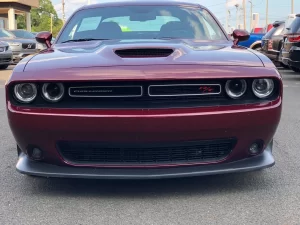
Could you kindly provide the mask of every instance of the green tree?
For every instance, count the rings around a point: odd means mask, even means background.
[[[40,0],[39,4],[40,4],[39,8],[33,9],[31,11],[31,15],[32,31],[36,32],[43,31],[50,31],[51,29],[51,13],[53,16],[53,36],[56,36],[60,30],[63,24],[62,20],[58,17],[57,13],[54,8],[52,2],[49,0]],[[24,29],[26,28],[25,17],[21,15],[20,14],[17,18],[18,29]]]

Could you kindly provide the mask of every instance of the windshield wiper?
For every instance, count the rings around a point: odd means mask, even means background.
[[[88,38],[84,38],[82,39],[72,39],[65,41],[64,41],[60,43],[74,42],[82,42],[87,41],[102,40],[111,40],[109,39],[100,39]]]
[[[175,37],[156,37],[152,39],[164,39],[168,40],[173,39],[179,39]]]

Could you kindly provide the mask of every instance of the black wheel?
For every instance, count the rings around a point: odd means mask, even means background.
[[[299,73],[300,72],[300,68],[292,67],[290,68],[295,72]]]
[[[288,69],[289,69],[289,66],[284,64],[284,63],[281,62],[280,64],[283,68]]]
[[[8,64],[6,65],[0,65],[0,69],[3,70],[7,69],[9,65]]]

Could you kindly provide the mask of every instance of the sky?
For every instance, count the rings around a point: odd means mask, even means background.
[[[277,20],[285,20],[291,12],[291,0],[269,0],[269,14],[268,19],[270,24],[271,23]],[[219,19],[221,23],[225,26],[226,16],[226,0],[194,0],[197,2],[211,10],[214,15]],[[252,0],[253,6],[253,13],[260,13],[260,26],[264,27],[266,23],[266,0]],[[65,0],[65,7],[66,19],[78,8],[88,3],[88,0]],[[236,23],[236,10],[233,5],[237,2],[241,2],[241,0],[229,0],[228,5],[231,12],[231,18],[229,24],[235,27]],[[61,0],[51,0],[60,18],[62,14],[62,9]],[[250,26],[250,12],[251,4],[246,0],[246,10],[247,26],[248,30]],[[294,0],[295,13],[300,13],[300,0]],[[91,0],[91,3],[100,3],[102,0]],[[242,23],[242,20],[239,22]],[[229,6],[232,5],[232,7]]]

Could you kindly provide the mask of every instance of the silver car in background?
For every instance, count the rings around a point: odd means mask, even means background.
[[[35,54],[40,51],[36,48],[37,46],[35,41],[30,39],[17,38],[15,35],[8,31],[4,29],[0,29],[0,41],[2,41],[8,43],[13,54],[13,63],[17,63],[24,58],[29,55]]]
[[[47,46],[45,44],[37,43],[35,37],[36,35],[33,33],[25,30],[19,29],[15,29],[17,30],[10,30],[8,31],[12,33],[18,38],[26,39],[30,39],[35,42],[36,42],[36,48],[40,51],[43,50],[47,49]]]
[[[13,55],[11,50],[8,44],[5,42],[0,41],[0,69],[3,70],[7,68],[10,64],[12,64]]]

